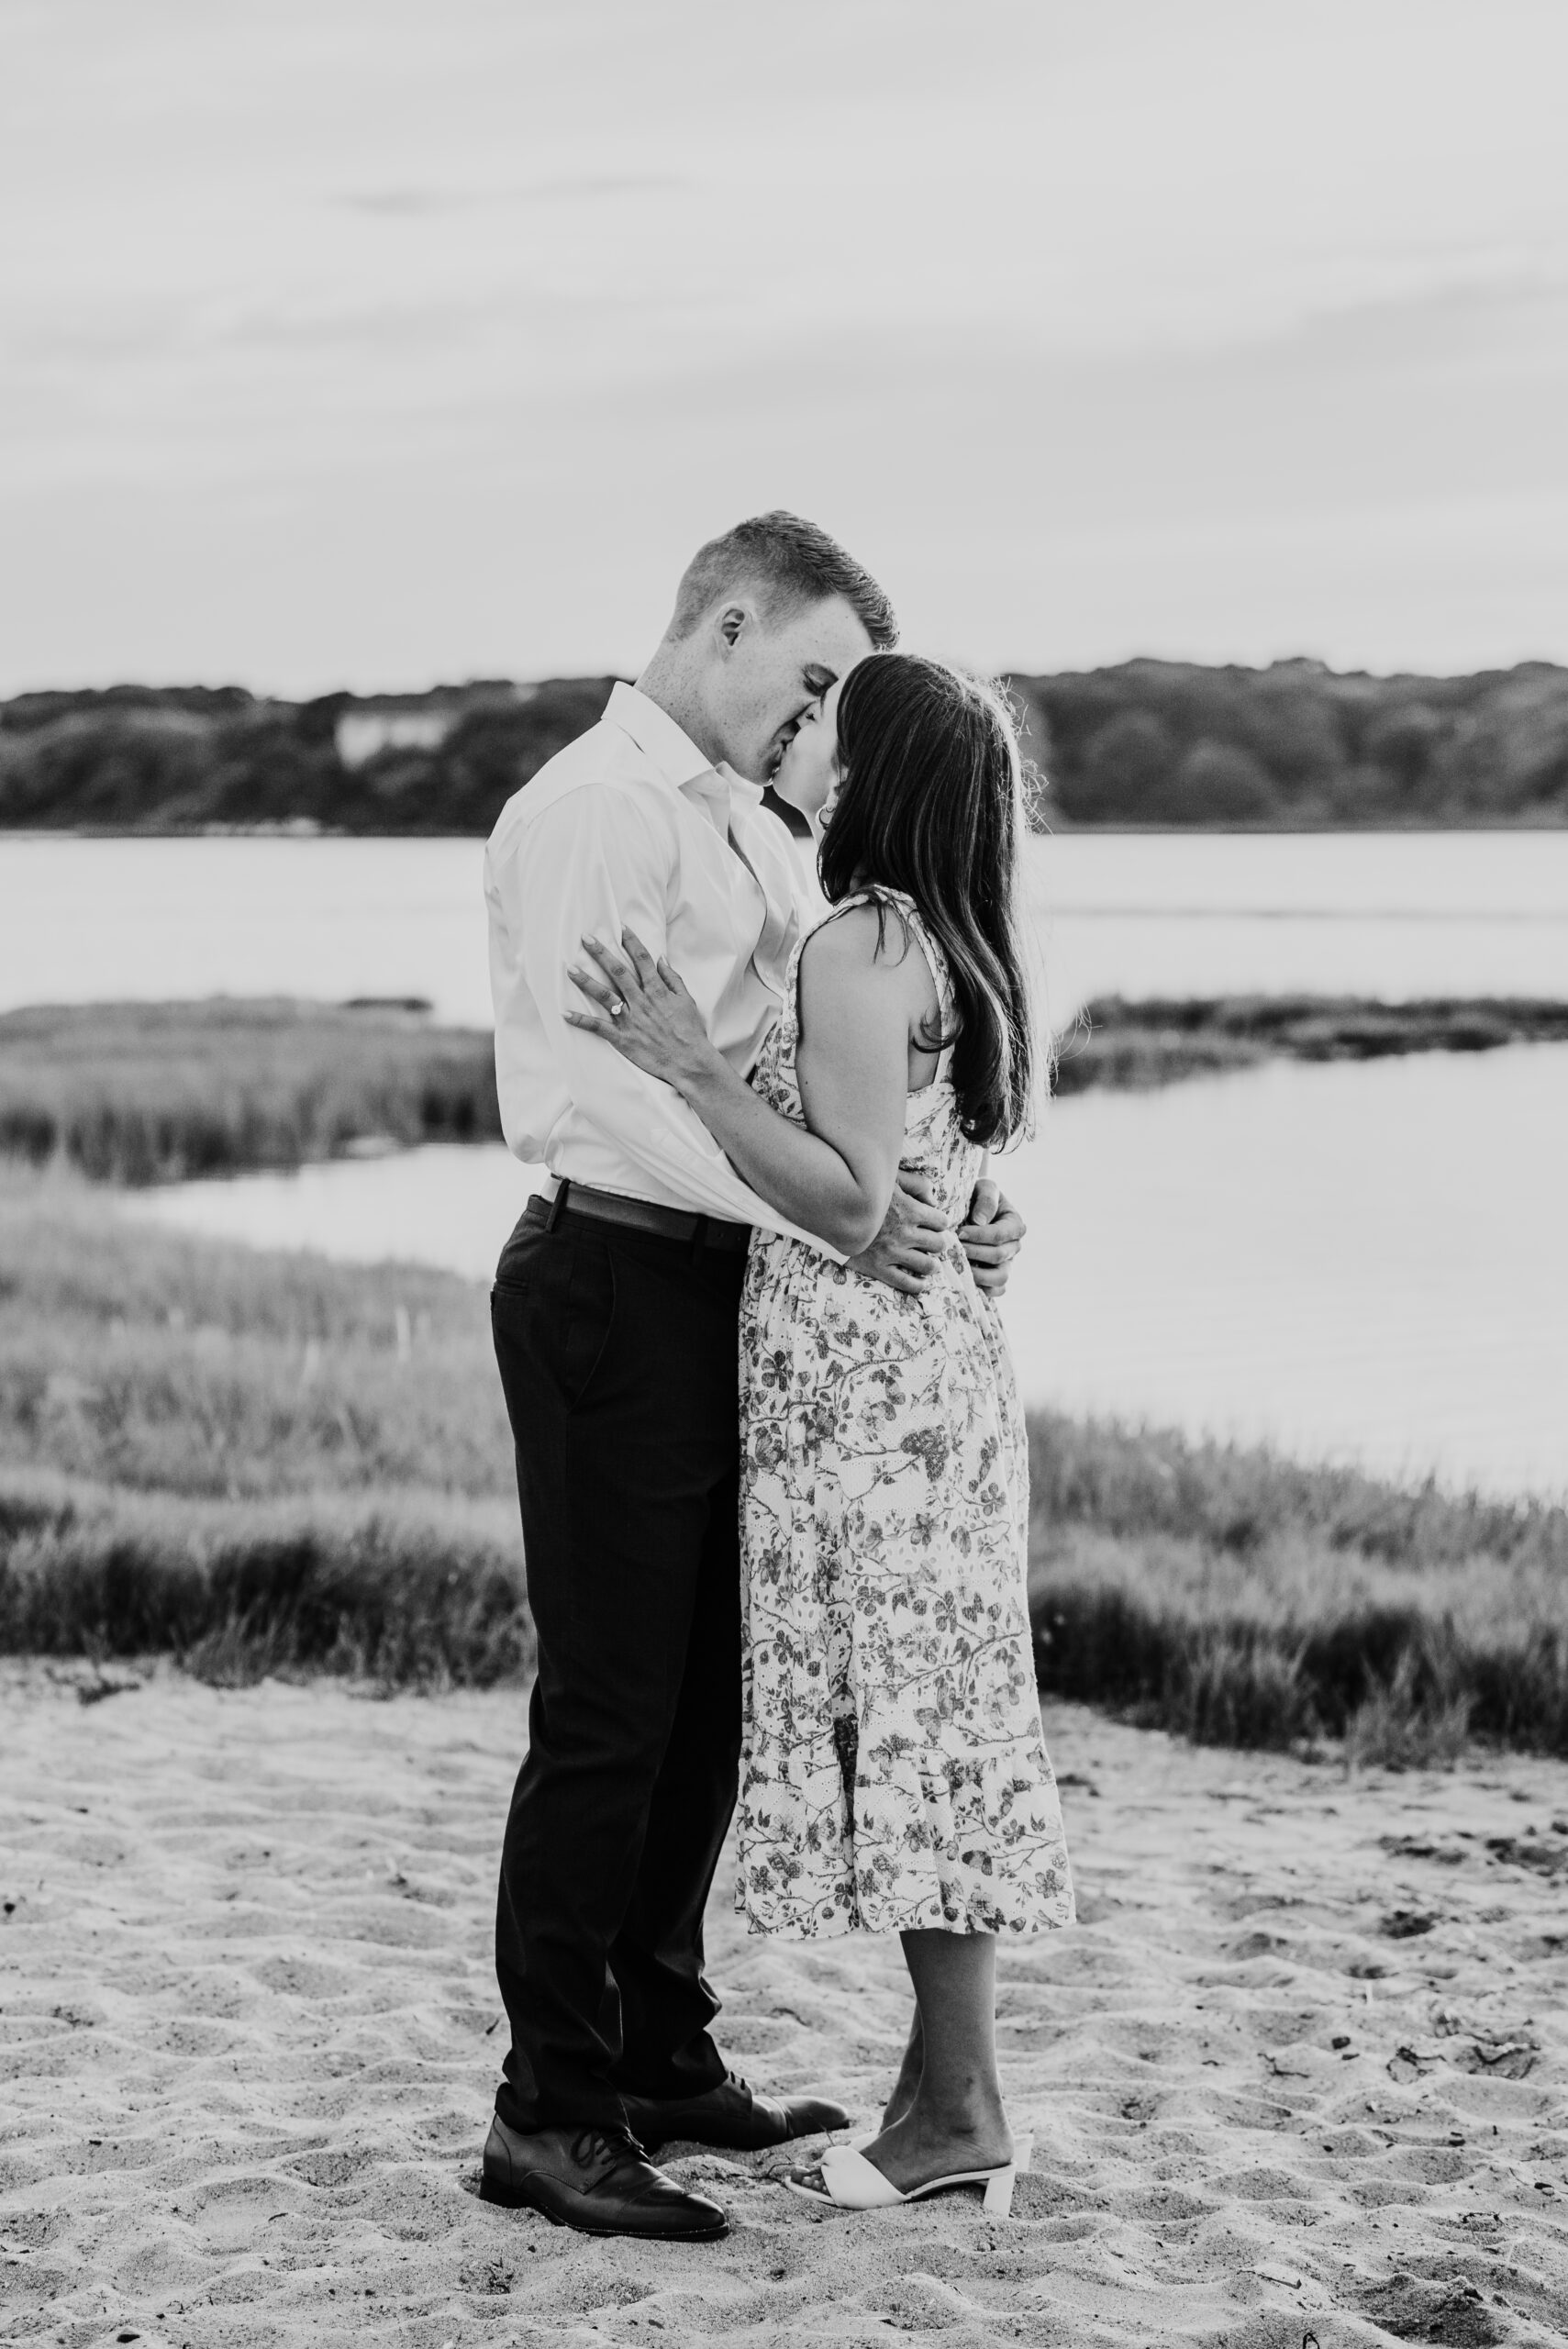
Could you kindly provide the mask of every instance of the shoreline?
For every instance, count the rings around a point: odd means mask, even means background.
[[[1534,834],[1553,839],[1568,829],[1568,810],[1554,820],[1545,820],[1540,807],[1518,814],[1480,815],[1462,822],[1412,818],[1399,822],[1384,814],[1367,822],[1280,820],[1241,824],[1226,820],[1168,823],[1073,818],[1053,808],[1050,822],[1030,827],[1030,838],[1076,837],[1247,839],[1343,837],[1348,839]],[[252,821],[179,823],[9,825],[0,818],[0,844],[6,841],[108,840],[122,841],[230,839],[335,841],[416,840],[482,842],[488,832],[429,829],[385,830],[338,826],[305,816]]]

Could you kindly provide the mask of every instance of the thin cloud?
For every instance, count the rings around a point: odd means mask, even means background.
[[[671,173],[632,173],[568,174],[517,185],[484,189],[405,187],[346,192],[328,199],[335,206],[394,218],[520,205],[680,192],[692,183]]]

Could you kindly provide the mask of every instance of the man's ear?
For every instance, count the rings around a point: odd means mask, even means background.
[[[726,652],[732,652],[745,630],[754,624],[754,616],[744,604],[733,603],[723,607],[717,618],[716,626],[720,643]]]

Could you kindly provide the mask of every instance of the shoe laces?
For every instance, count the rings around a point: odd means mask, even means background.
[[[585,2166],[592,2158],[603,2157],[607,2165],[606,2175],[627,2165],[644,2163],[648,2158],[643,2147],[628,2128],[608,2124],[586,2126],[577,2132],[572,2142],[571,2155],[573,2162]]]

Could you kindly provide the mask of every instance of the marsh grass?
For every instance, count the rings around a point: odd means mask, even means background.
[[[103,1660],[164,1652],[222,1681],[277,1671],[350,1671],[384,1685],[474,1683],[526,1674],[531,1656],[507,1427],[493,1364],[484,1289],[436,1272],[253,1252],[119,1221],[110,1197],[62,1171],[0,1173],[0,1650]],[[1173,1435],[1039,1413],[1032,1419],[1031,1601],[1042,1687],[1206,1742],[1268,1747],[1336,1741],[1349,1760],[1441,1761],[1468,1735],[1568,1754],[1568,1511],[1449,1495]]]
[[[490,1036],[484,1030],[441,1027],[415,1007],[373,1002],[357,1008],[292,999],[211,999],[197,1002],[35,1008],[0,1015],[0,1151],[39,1165],[61,1160],[95,1180],[132,1185],[304,1163],[372,1142],[484,1141],[502,1138]],[[1151,1087],[1282,1056],[1316,1060],[1436,1050],[1475,1051],[1519,1041],[1568,1039],[1568,1006],[1524,999],[1384,1004],[1359,999],[1240,997],[1092,1003],[1060,1044],[1057,1092]]]
[[[202,1676],[229,1686],[279,1671],[324,1670],[397,1686],[486,1684],[525,1674],[534,1654],[513,1510],[411,1488],[372,1502],[327,1494],[266,1502],[213,1503],[178,1495],[133,1493],[35,1472],[0,1471],[0,1651],[105,1660],[169,1653]]]
[[[1454,1751],[1465,1731],[1534,1750],[1568,1753],[1568,1510],[1447,1495],[1431,1486],[1401,1489],[1348,1469],[1305,1467],[1259,1449],[1190,1442],[1174,1434],[1037,1414],[1031,1420],[1032,1520],[1030,1592],[1041,1686],[1060,1695],[1107,1705],[1205,1742],[1280,1747],[1344,1738],[1358,1755],[1398,1761]]]
[[[117,1216],[112,1197],[61,1172],[44,1175],[0,1173],[0,1462],[54,1470],[94,1484],[239,1501],[324,1491],[376,1495],[397,1488],[510,1497],[511,1439],[490,1351],[487,1297],[480,1286],[414,1266],[359,1267],[191,1240]]]
[[[357,1008],[284,999],[212,999],[200,1002],[34,1008],[0,1015],[0,1151],[39,1164],[60,1158],[96,1180],[141,1184],[267,1166],[292,1167],[372,1138],[397,1142],[498,1140],[501,1132],[489,1033],[436,1026],[417,1008],[378,1003]]]
[[[96,1656],[170,1652],[209,1676],[236,1680],[283,1668],[351,1671],[388,1683],[488,1680],[526,1670],[532,1653],[511,1474],[511,1440],[491,1357],[484,1289],[414,1267],[343,1268],[319,1259],[201,1243],[118,1220],[109,1197],[61,1171],[0,1173],[0,1650]]]
[[[1138,1000],[1106,996],[1089,1003],[1059,1042],[1053,1090],[1063,1097],[1091,1089],[1150,1089],[1192,1076],[1250,1067],[1278,1057],[1313,1062],[1379,1058],[1437,1051],[1473,1052],[1525,1041],[1568,1041],[1568,1003],[1539,998],[1424,999],[1402,1003],[1301,996]]]

